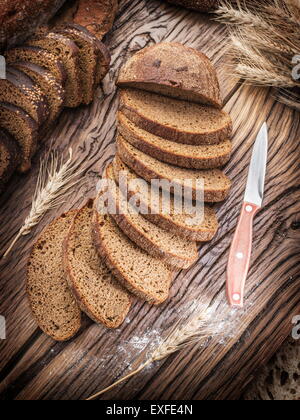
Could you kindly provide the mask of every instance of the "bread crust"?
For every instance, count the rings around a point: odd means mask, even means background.
[[[14,129],[10,126],[10,122],[6,122],[3,117],[0,126],[6,129],[15,139],[19,146],[20,152],[20,156],[19,163],[17,168],[20,173],[26,173],[31,167],[31,158],[36,151],[39,132],[39,127],[35,120],[30,117],[30,115],[21,108],[11,104],[7,102],[0,102],[0,108],[2,107],[4,111],[8,113],[18,121],[20,118],[26,126],[30,137],[30,142],[27,144],[24,143],[25,137],[22,133],[17,136],[17,129],[18,128]]]
[[[133,285],[131,282],[122,271],[112,260],[109,252],[105,246],[101,238],[101,232],[100,227],[103,223],[103,217],[95,209],[93,216],[93,220],[92,224],[93,228],[92,232],[95,245],[101,257],[105,263],[112,271],[115,277],[119,280],[121,284],[125,287],[132,293],[142,300],[146,301],[150,304],[159,305],[166,301],[169,295],[166,291],[163,296],[159,299],[155,296],[150,293],[146,293],[140,288],[136,285]],[[174,274],[170,269],[168,278],[166,280],[166,289],[170,289],[169,288],[173,280]]]
[[[0,17],[0,50],[3,49],[8,48],[18,43],[19,44],[31,35],[32,35],[37,28],[48,21],[57,12],[60,7],[64,4],[65,0],[1,0]]]
[[[121,87],[132,87],[147,90],[175,98],[212,106],[221,109],[223,105],[221,97],[220,88],[216,71],[211,62],[206,55],[194,49],[179,43],[170,43],[164,42],[142,49],[131,57],[121,69],[117,83]]]
[[[178,144],[156,136],[160,144],[156,144],[150,141],[140,133],[131,129],[129,124],[127,123],[128,119],[120,112],[118,115],[118,129],[121,136],[132,145],[144,153],[163,162],[189,169],[212,169],[224,166],[230,159],[232,151],[232,144],[230,140],[226,140],[218,145],[208,145],[203,147],[207,148],[211,147],[214,151],[214,155],[209,156],[207,153],[203,153],[200,157],[199,149],[204,146],[181,145],[181,150],[176,152],[171,150],[172,144],[178,149]]]
[[[99,84],[103,79],[109,70],[110,66],[111,58],[109,51],[106,46],[84,27],[83,27],[78,24],[67,24],[56,29],[57,32],[63,34],[71,39],[76,43],[76,38],[81,38],[82,42],[91,46],[94,50],[94,56],[92,60],[93,64],[91,74],[89,74],[89,82],[86,84],[86,64],[82,61],[84,69],[81,70],[81,84],[86,86],[84,90],[83,101],[84,104],[89,104],[94,100],[95,92]]]
[[[87,314],[90,319],[99,324],[100,323],[104,325],[108,328],[114,329],[122,325],[130,309],[132,304],[132,299],[128,293],[128,304],[123,313],[116,321],[110,321],[102,317],[96,316],[91,310],[88,303],[83,294],[79,292],[78,288],[76,285],[76,279],[74,274],[72,268],[68,255],[69,245],[70,239],[77,219],[81,214],[87,206],[93,206],[93,200],[89,200],[87,204],[77,213],[74,219],[63,245],[63,258],[66,277],[69,287],[77,302],[83,312]]]
[[[65,86],[66,89],[65,102],[64,106],[72,108],[78,107],[82,101],[82,91],[80,83],[79,70],[79,49],[74,42],[62,34],[53,32],[50,32],[45,35],[35,37],[29,40],[28,45],[30,46],[43,48],[60,59],[66,71],[67,75]],[[56,52],[58,48],[62,50],[62,55]]]
[[[65,83],[67,76],[66,71],[60,59],[51,53],[39,47],[29,46],[25,46],[12,48],[5,53],[6,60],[8,64],[12,64],[18,61],[28,61],[25,56],[31,55],[30,60],[33,63],[44,67],[53,74],[60,83],[65,87]]]
[[[40,127],[47,119],[49,114],[47,101],[41,90],[35,82],[23,72],[12,67],[13,66],[8,66],[7,69],[6,80],[3,81],[8,83],[15,87],[26,100],[27,104],[25,109],[25,105],[21,107],[21,104],[15,103],[15,105],[20,107],[24,109],[36,122]],[[13,103],[12,101],[4,100],[4,101]],[[0,93],[0,99],[2,96]]]
[[[181,256],[178,253],[172,252],[164,247],[155,242],[140,228],[125,214],[121,210],[118,199],[115,196],[113,192],[109,189],[110,196],[116,205],[116,213],[111,215],[123,232],[136,244],[151,255],[164,261],[167,265],[176,269],[189,269],[197,260],[199,255],[197,250],[196,243],[194,245],[193,253],[189,250],[191,252]],[[110,173],[114,171],[111,164],[106,170],[105,177],[114,181],[114,177]]]
[[[73,327],[72,332],[66,335],[58,335],[50,334],[48,330],[41,324],[35,313],[33,306],[32,301],[30,297],[31,296],[29,283],[29,273],[28,269],[32,256],[38,248],[41,242],[43,242],[43,238],[44,234],[54,226],[55,226],[61,217],[68,217],[73,218],[77,215],[77,210],[73,210],[63,214],[57,218],[44,229],[35,243],[32,249],[28,262],[26,277],[26,291],[29,298],[29,302],[33,315],[41,329],[48,335],[52,338],[57,341],[61,341],[62,342],[67,341],[74,337],[79,331],[81,327],[81,312],[78,306],[78,308],[76,321]],[[75,306],[76,309],[77,302]]]
[[[199,227],[181,223],[170,215],[162,213],[157,214],[154,210],[153,212],[146,196],[144,201],[142,201],[143,197],[141,197],[141,203],[142,207],[148,209],[147,213],[143,215],[146,219],[166,230],[183,237],[183,238],[198,242],[207,242],[213,239],[218,230],[219,226],[214,209],[208,206],[204,206],[204,211],[206,220],[209,219],[211,226],[211,228],[203,226]],[[129,169],[124,167],[124,165],[117,155],[113,162],[113,165],[115,178],[117,181],[120,171],[129,171]],[[135,195],[136,191],[128,190],[128,194],[129,198]]]
[[[148,182],[150,182],[154,179],[166,179],[172,182],[177,183],[170,174],[169,176],[166,170],[163,177],[158,171],[156,172],[149,166],[148,166],[141,160],[137,158],[135,154],[130,152],[132,151],[128,147],[128,143],[119,135],[117,139],[117,146],[118,154],[125,164]],[[207,203],[215,203],[224,201],[227,197],[231,188],[231,183],[229,179],[219,171],[220,175],[224,177],[224,181],[227,185],[222,188],[216,188],[212,189],[208,187],[205,187],[204,192],[204,201]],[[197,198],[197,189],[194,187],[192,187],[192,191],[193,199],[196,200]],[[174,189],[172,186],[171,193],[174,193]],[[162,162],[157,161],[159,165]],[[179,186],[183,185],[178,183]]]
[[[2,192],[5,185],[12,175],[14,171],[20,163],[21,156],[20,155],[20,149],[17,143],[13,137],[4,129],[0,128],[0,144],[5,150],[7,154],[8,152],[9,160],[8,164],[5,169],[0,167],[1,172],[0,173],[0,193]],[[1,102],[0,105],[1,108]]]
[[[103,38],[106,33],[110,31],[113,25],[118,8],[118,0],[79,0],[77,12],[75,14],[74,19],[74,23],[84,26],[91,32],[100,40]]]
[[[186,130],[178,130],[177,128],[170,126],[161,124],[159,121],[155,121],[142,113],[140,109],[137,109],[131,105],[127,99],[127,90],[122,90],[120,94],[120,111],[130,120],[135,124],[142,129],[160,137],[168,139],[168,140],[180,143],[193,145],[210,144],[217,144],[226,139],[231,138],[232,132],[232,121],[228,114],[223,111],[219,111],[228,116],[226,125],[213,131],[209,131],[200,133],[193,133]]]
[[[41,66],[28,62],[16,62],[12,66],[26,73],[29,77],[33,78],[40,87],[47,99],[50,107],[50,112],[48,121],[45,128],[49,128],[54,121],[55,121],[62,111],[64,106],[65,98],[65,91],[61,83],[47,70]],[[56,99],[54,108],[51,103],[50,90],[53,90],[53,95]],[[44,82],[46,87],[44,89],[42,85]],[[43,79],[43,83],[38,82],[41,79]]]

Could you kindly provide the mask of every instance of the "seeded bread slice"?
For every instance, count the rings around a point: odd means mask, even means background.
[[[212,240],[217,232],[219,227],[215,211],[208,205],[204,206],[204,219],[198,222],[194,217],[191,218],[191,214],[187,212],[179,214],[175,210],[174,197],[171,197],[170,208],[165,212],[165,201],[161,192],[159,193],[154,190],[150,192],[150,185],[137,183],[138,176],[124,164],[117,155],[113,161],[113,165],[115,180],[128,200],[136,198],[142,210],[142,216],[154,224],[177,235],[192,241],[205,242]],[[159,203],[158,206],[153,203]],[[125,188],[121,186],[123,184]]]
[[[191,191],[192,195],[192,199],[196,200],[204,191],[204,202],[213,203],[224,201],[227,197],[230,191],[231,186],[231,182],[227,176],[220,170],[216,169],[210,170],[196,170],[179,168],[169,164],[161,162],[156,159],[151,157],[140,151],[127,142],[119,135],[117,139],[117,146],[118,154],[127,165],[135,172],[147,181],[150,182],[155,179],[166,180],[172,183],[171,189],[171,193],[176,193],[175,189],[177,186],[179,190],[183,188],[187,179],[192,181],[191,187],[187,186],[185,191]],[[204,190],[202,185],[198,186],[197,181],[204,181]]]
[[[120,228],[134,243],[154,257],[161,259],[168,265],[178,269],[187,269],[198,260],[198,253],[196,243],[189,240],[183,239],[177,235],[165,230],[160,227],[155,225],[146,219],[140,214],[135,214],[132,207],[126,200],[122,193],[117,186],[115,182],[113,166],[109,165],[106,170],[105,177],[110,181],[109,190],[110,197],[116,208],[116,212],[111,215]]]
[[[65,26],[57,28],[56,32],[62,34],[74,42],[75,42],[79,50],[79,74],[82,92],[82,102],[87,105],[93,102],[95,90],[95,81],[98,61],[96,42],[97,41],[91,33],[84,28],[78,25],[69,24]]]
[[[19,164],[20,160],[20,150],[18,145],[14,138],[9,134],[6,130],[0,129],[0,193],[2,192],[5,185]]]
[[[79,330],[81,326],[81,311],[68,286],[64,271],[62,252],[63,244],[75,216],[77,212],[73,211],[63,215],[46,228],[34,246],[28,263],[27,274],[27,291],[32,311],[40,327],[44,332],[55,340],[60,341],[65,341],[71,339]]]
[[[10,133],[18,144],[20,148],[20,159],[18,169],[21,173],[27,172],[31,166],[31,158],[36,151],[39,127],[35,120],[31,118],[29,114],[19,107],[6,102],[0,102],[0,127]]]
[[[47,70],[65,87],[66,76],[67,78],[66,70],[63,65],[61,60],[55,55],[42,48],[38,47],[28,46],[21,46],[23,47],[18,47],[8,50],[6,54],[6,60],[8,64],[12,64],[20,61],[23,62],[29,62],[43,67]]]
[[[143,49],[132,56],[122,68],[118,80],[117,85],[121,87],[136,88],[178,99],[222,108],[222,103],[219,84],[216,71],[208,57],[201,52],[178,43],[159,43]]]
[[[119,112],[118,117],[118,127],[120,135],[129,143],[139,150],[146,154],[163,162],[190,169],[210,169],[222,167],[229,161],[232,151],[232,144],[230,140],[227,140],[215,145],[203,145],[195,146],[176,143],[162,138],[149,133],[135,125],[123,114]]]
[[[6,79],[0,80],[0,102],[8,102],[25,110],[37,123],[40,127],[45,122],[48,116],[48,105],[46,99],[36,83],[24,73],[8,65],[6,73]]]
[[[82,101],[82,95],[79,72],[79,57],[80,51],[76,44],[71,40],[61,34],[51,32],[39,38],[34,38],[28,41],[28,45],[43,48],[61,60],[66,71],[67,76],[65,86],[66,93],[65,100],[65,106],[67,107],[74,108],[80,105]]]
[[[137,126],[151,133],[175,142],[194,145],[209,144],[217,144],[231,137],[232,133],[232,121],[229,115],[224,111],[211,107],[187,102],[180,100],[165,97],[154,93],[146,92],[136,89],[123,89],[120,95],[120,111]]]
[[[93,236],[95,245],[106,264],[110,268],[117,279],[131,292],[140,298],[152,304],[158,305],[162,303],[168,298],[170,288],[174,274],[163,262],[149,255],[130,240],[119,228],[112,218],[108,215],[102,215],[95,209],[93,217]]]
[[[48,127],[55,121],[60,114],[63,108],[65,100],[65,90],[62,85],[49,71],[42,67],[28,62],[18,62],[11,65],[24,73],[25,73],[37,83],[47,99],[49,106],[49,117],[48,121],[47,126]]]
[[[110,271],[102,261],[99,256],[94,246],[92,239],[92,227],[93,201],[91,201],[79,211],[75,218],[64,245],[64,262],[66,275],[70,289],[77,300],[82,310],[92,319],[97,323],[101,323],[110,328],[117,328],[123,323],[128,313],[131,306],[131,298],[129,294],[112,275]]]

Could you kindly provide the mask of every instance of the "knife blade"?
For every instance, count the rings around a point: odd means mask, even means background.
[[[231,306],[243,308],[244,304],[244,293],[245,285],[249,270],[252,251],[253,233],[253,227],[254,217],[261,208],[263,204],[268,153],[268,131],[267,124],[264,123],[259,132],[254,145],[252,155],[248,176],[245,195],[241,213],[237,228],[231,246],[227,270],[227,283],[226,285],[228,302]]]

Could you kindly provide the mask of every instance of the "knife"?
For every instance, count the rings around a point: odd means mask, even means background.
[[[239,221],[230,250],[229,260],[227,270],[227,296],[230,306],[243,308],[244,304],[244,293],[245,285],[249,270],[252,250],[253,232],[253,227],[254,217],[262,207],[264,194],[265,180],[267,166],[268,146],[268,128],[266,123],[264,123],[258,134],[253,150],[243,205]]]

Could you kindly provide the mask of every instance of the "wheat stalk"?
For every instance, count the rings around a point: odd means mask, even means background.
[[[277,89],[288,89],[295,94],[290,99],[284,101],[277,90],[278,99],[299,110],[300,98],[299,92],[300,82],[293,77],[294,60],[295,56],[300,55],[300,0],[268,0],[263,2],[256,0],[237,0],[231,4],[227,1],[222,1],[217,13],[217,20],[226,24],[228,28],[231,42],[228,49],[232,63],[236,74],[250,84],[273,87]]]
[[[38,224],[45,214],[48,211],[57,207],[63,203],[65,194],[69,192],[70,188],[78,182],[76,179],[82,171],[78,169],[79,165],[73,162],[73,155],[71,147],[69,150],[69,159],[64,163],[59,157],[59,153],[56,151],[51,152],[47,159],[41,162],[37,183],[30,212],[23,225],[2,258],[6,258],[12,250],[17,241],[23,236],[28,235],[34,227]]]
[[[196,313],[196,315],[189,316],[185,318],[184,315],[181,319],[170,331],[158,346],[157,348],[153,350],[144,363],[141,363],[139,367],[129,374],[118,380],[108,387],[88,398],[87,401],[93,400],[95,399],[136,375],[155,362],[160,361],[181,350],[193,344],[205,344],[209,338],[218,336],[224,333],[224,326],[227,321],[226,319],[220,319],[217,315],[216,304],[209,308],[203,304],[196,301],[189,309],[188,313]],[[229,314],[232,316],[233,312]]]

